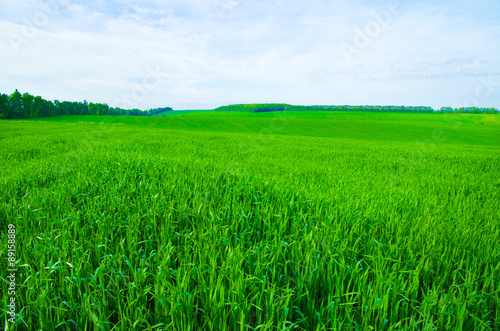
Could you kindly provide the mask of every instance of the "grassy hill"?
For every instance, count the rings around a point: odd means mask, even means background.
[[[30,121],[0,121],[0,217],[3,242],[7,242],[6,231],[8,224],[16,225],[16,305],[19,329],[258,330],[412,330],[492,330],[500,328],[500,192],[500,122],[497,115],[297,112],[270,113],[232,112],[182,112],[162,118],[83,116],[61,117]],[[1,245],[0,254],[7,257],[7,245]],[[5,290],[1,296],[6,303],[9,298]]]

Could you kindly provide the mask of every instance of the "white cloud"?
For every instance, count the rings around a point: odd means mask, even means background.
[[[171,1],[148,0],[140,3],[123,0],[86,2],[65,0],[10,2],[0,0],[0,6],[6,10],[0,16],[0,61],[5,64],[0,72],[0,92],[11,93],[15,88],[50,99],[106,102],[112,105],[142,85],[149,68],[160,67],[163,79],[140,100],[136,100],[134,107],[172,106],[177,109],[188,107],[209,107],[238,102],[286,102],[300,104],[394,104],[441,106],[458,102],[474,92],[479,80],[489,74],[499,81],[500,4],[492,0],[474,4],[459,0],[438,4],[425,1],[417,3],[401,2],[400,12],[390,15],[389,23],[379,27],[373,13],[388,13],[391,0],[370,2],[316,0],[311,2],[278,0],[274,1],[221,0]],[[500,85],[488,97],[480,100],[481,105],[500,107]],[[355,51],[349,63],[341,50],[343,44],[353,45]],[[359,31],[368,36],[368,45],[359,48]],[[12,41],[17,36],[17,52]],[[42,20],[44,11],[49,20]]]

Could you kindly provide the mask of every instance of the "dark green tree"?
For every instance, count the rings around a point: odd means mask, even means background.
[[[63,105],[64,101],[62,104],[59,100],[54,100],[54,102],[53,102],[57,110],[57,114],[58,116],[62,116],[66,115],[64,108],[63,110]]]
[[[51,110],[49,106],[48,102],[40,97],[36,97],[35,100],[35,102],[37,106],[38,112],[40,117],[47,117],[51,116]]]
[[[9,96],[6,94],[0,94],[0,118],[12,118],[12,116],[9,105]]]
[[[23,117],[26,118],[34,118],[32,108],[33,106],[34,96],[33,96],[28,93],[24,93],[22,96],[21,103],[22,101]]]
[[[16,89],[14,93],[12,93],[10,97],[10,101],[9,105],[11,109],[12,114],[12,118],[21,118],[23,117],[22,96],[20,92]]]
[[[40,96],[36,96],[34,99],[32,107],[32,113],[33,113],[35,117],[42,117],[42,104],[43,100]]]
[[[91,104],[90,102],[88,106],[89,108],[89,115],[99,115],[99,111],[98,106],[97,104],[91,102]]]

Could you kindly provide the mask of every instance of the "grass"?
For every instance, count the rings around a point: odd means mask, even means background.
[[[300,112],[257,113],[235,112],[204,112],[174,112],[166,118],[130,117],[108,117],[104,119],[100,116],[47,118],[41,120],[50,123],[58,123],[63,121],[69,124],[78,122],[92,124],[99,123],[103,125],[126,125],[143,128],[157,128],[173,130],[250,134],[261,136],[263,140],[268,140],[267,136],[285,135],[353,139],[365,141],[381,140],[389,143],[408,142],[413,144],[417,141],[433,144],[437,143],[498,146],[500,138],[500,118],[496,115],[450,114],[418,114],[396,113]]]
[[[201,112],[180,114],[162,118],[112,117],[67,117],[33,121],[0,121],[0,223],[2,244],[7,242],[6,230],[9,223],[16,224],[18,329],[39,330],[388,330],[500,330],[500,159],[499,118],[495,115],[343,113],[266,113],[254,114]],[[7,255],[7,244],[0,245],[2,258]],[[7,292],[2,291],[4,302],[8,300]]]

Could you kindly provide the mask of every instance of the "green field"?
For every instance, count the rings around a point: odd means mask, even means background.
[[[2,268],[7,270],[7,228],[14,223],[16,230],[16,323],[18,330],[500,330],[500,115],[316,112],[239,113],[235,112],[175,112],[165,117],[70,116],[29,120],[0,121],[0,216]],[[2,289],[4,317],[10,296]],[[1,278],[7,284],[7,271]]]

